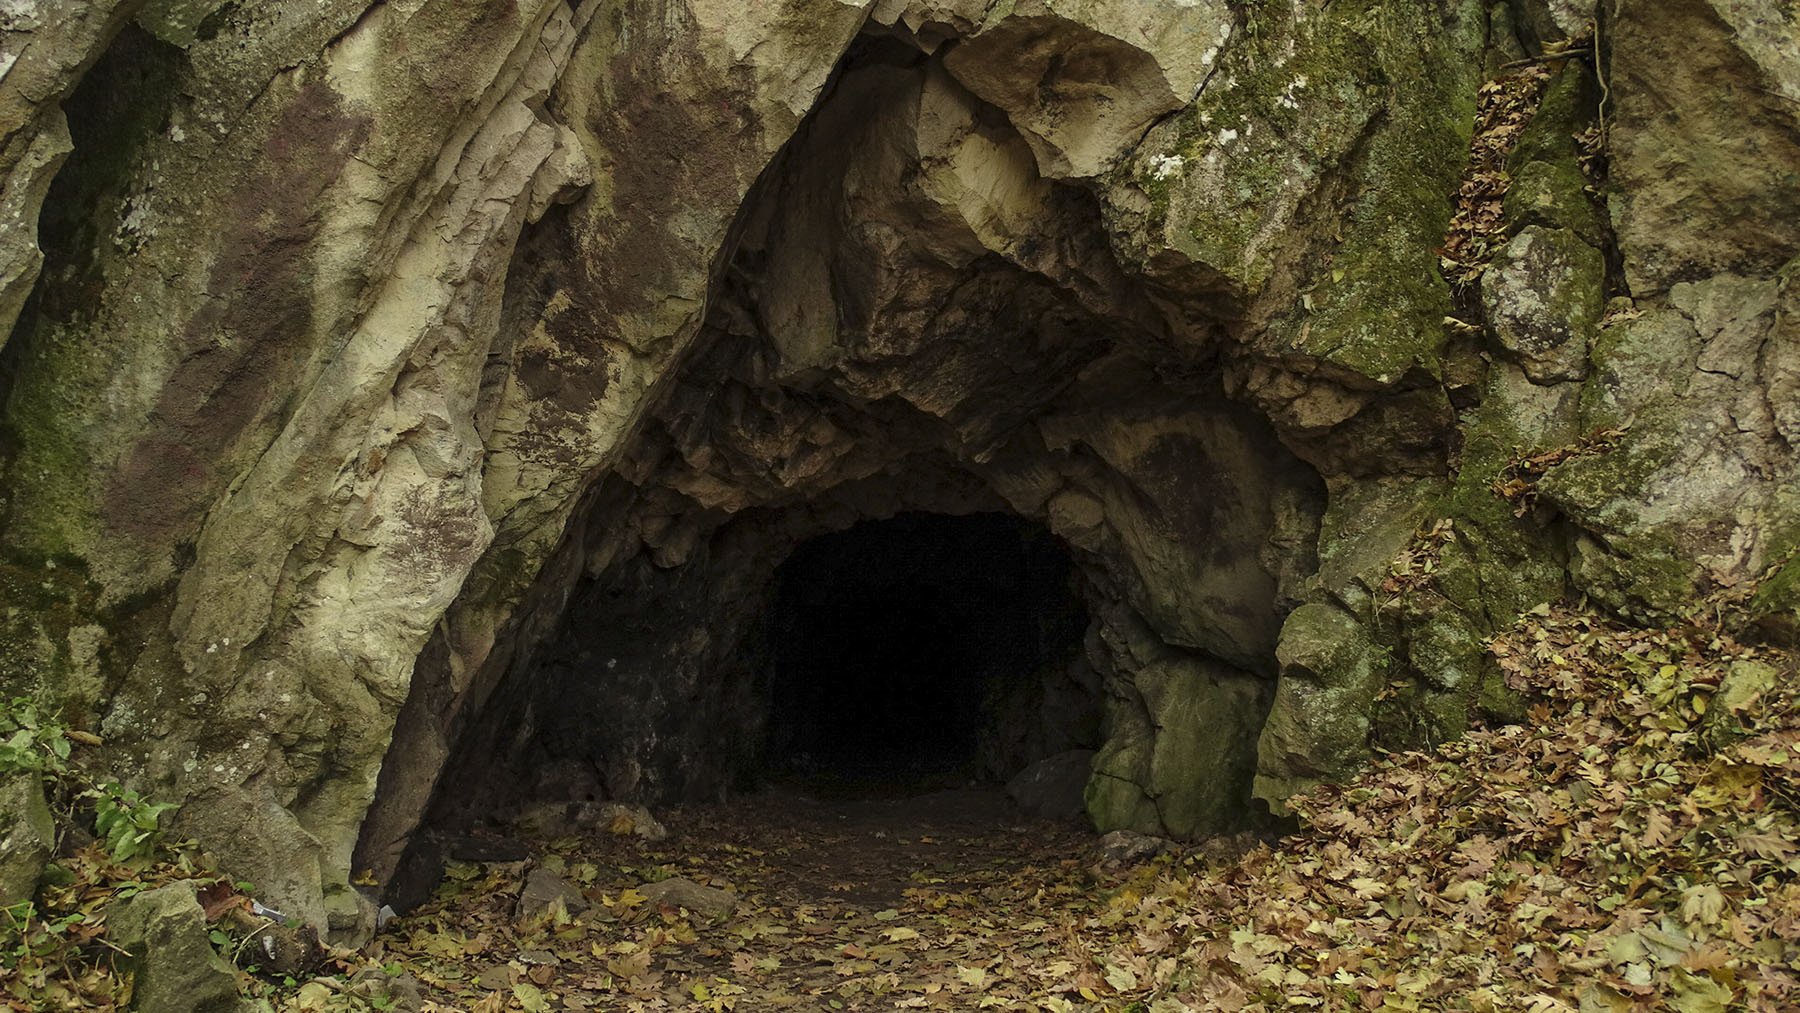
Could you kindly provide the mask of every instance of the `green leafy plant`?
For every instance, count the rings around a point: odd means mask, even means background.
[[[169,803],[151,802],[144,799],[136,791],[114,783],[103,783],[86,792],[86,796],[95,799],[95,827],[109,854],[115,861],[123,862],[150,857],[160,839],[162,816],[177,807]]]
[[[59,773],[65,770],[71,751],[71,743],[65,726],[52,715],[42,713],[35,702],[27,698],[14,698],[0,712],[0,773],[13,772]]]

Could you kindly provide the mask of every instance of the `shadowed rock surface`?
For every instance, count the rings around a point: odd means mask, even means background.
[[[181,803],[180,824],[285,912],[349,941],[369,929],[386,885],[415,843],[500,807],[712,800],[813,755],[795,707],[837,707],[809,620],[840,598],[875,616],[931,606],[860,641],[871,655],[911,650],[925,726],[941,714],[966,769],[1001,780],[1054,753],[1094,749],[1084,808],[1095,828],[1182,839],[1245,829],[1299,790],[1348,775],[1377,748],[1443,741],[1482,716],[1520,716],[1483,645],[1528,609],[1568,596],[1643,623],[1786,566],[1800,538],[1800,286],[1800,72],[1791,7],[1775,0],[1375,3],[1082,0],[520,0],[510,3],[326,0],[318,4],[0,3],[0,689],[42,695],[103,740],[106,768],[153,797]],[[1521,118],[1498,143],[1501,183],[1470,169],[1482,82],[1539,57]],[[942,570],[906,575],[868,531],[929,525]],[[1446,282],[1439,252],[1474,194],[1485,270]],[[1751,607],[1774,632],[1795,630],[1800,582],[1787,568],[1767,579]],[[838,561],[793,585],[816,552]]]

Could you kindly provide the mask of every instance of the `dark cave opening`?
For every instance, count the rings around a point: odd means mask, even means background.
[[[1081,643],[1089,621],[1066,545],[1042,528],[1013,516],[995,513],[956,516],[916,513],[864,523],[802,543],[780,567],[766,633],[767,718],[764,753],[766,771],[855,790],[908,789],[954,780],[1003,778],[1054,752],[1096,744],[1100,701],[1080,688]]]

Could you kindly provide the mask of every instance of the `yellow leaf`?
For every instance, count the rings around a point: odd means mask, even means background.
[[[1725,898],[1716,886],[1709,884],[1702,884],[1687,889],[1683,894],[1682,917],[1691,924],[1712,925],[1717,924],[1725,906]]]
[[[1113,966],[1106,969],[1105,980],[1116,990],[1122,992],[1130,991],[1137,987],[1138,981],[1136,974],[1129,969],[1121,966]]]

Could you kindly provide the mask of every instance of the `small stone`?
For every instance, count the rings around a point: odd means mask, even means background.
[[[133,974],[133,1009],[140,1013],[240,1013],[250,1008],[238,993],[236,970],[211,946],[205,914],[197,899],[194,883],[184,881],[135,895],[108,914],[109,940],[131,954],[130,966]]]
[[[576,804],[572,816],[573,825],[580,830],[600,830],[619,835],[630,834],[651,842],[665,840],[669,833],[644,806],[613,802],[586,802]]]
[[[578,889],[548,868],[539,867],[528,873],[516,909],[516,919],[521,922],[531,922],[552,916],[559,905],[566,914],[574,915],[586,910],[589,905]]]
[[[1733,663],[1711,699],[1703,721],[1704,736],[1717,749],[1749,736],[1750,732],[1746,727],[1742,715],[1753,707],[1758,700],[1775,689],[1778,681],[1778,673],[1773,667],[1756,661],[1738,661]]]
[[[638,889],[652,904],[688,910],[693,913],[714,917],[724,916],[736,907],[736,897],[727,891],[702,885],[683,877],[676,877],[642,886]]]
[[[40,781],[35,774],[17,774],[0,781],[0,906],[8,906],[33,899],[53,847],[55,828]]]
[[[1102,856],[1106,861],[1124,864],[1130,864],[1145,861],[1168,852],[1174,848],[1173,842],[1163,838],[1122,830],[1105,834],[1099,841]]]
[[[364,1000],[372,1000],[371,1007],[392,1013],[419,1013],[423,1004],[418,980],[407,974],[392,975],[380,968],[366,968],[355,973],[350,980],[348,993]]]

